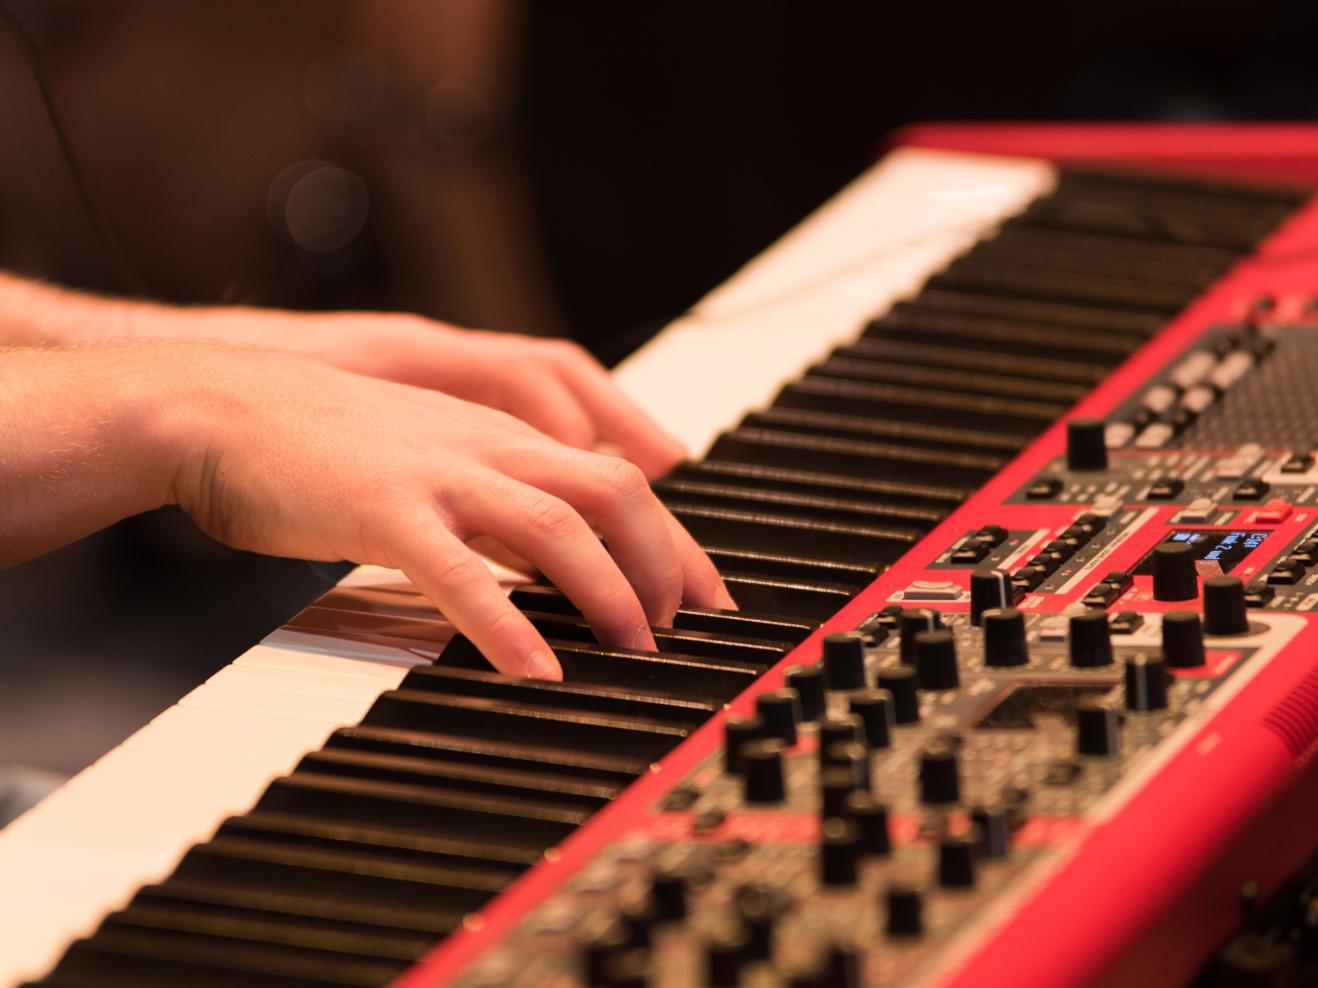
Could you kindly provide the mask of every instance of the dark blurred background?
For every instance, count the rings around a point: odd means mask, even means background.
[[[513,0],[252,0],[182,4],[169,0],[3,0],[33,34],[91,189],[140,285],[124,281],[91,233],[20,48],[0,30],[0,267],[72,285],[184,302],[413,310],[460,324],[576,337],[612,363],[730,274],[866,166],[887,134],[907,122],[930,120],[1275,120],[1318,116],[1318,5],[1262,0],[1246,5],[1219,0],[987,5],[815,2],[526,3]],[[229,552],[200,539],[181,518],[162,514],[133,521],[0,576],[0,760],[75,771],[315,597],[339,571]]]

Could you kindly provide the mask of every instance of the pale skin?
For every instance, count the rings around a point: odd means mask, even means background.
[[[578,605],[602,641],[616,646],[654,648],[649,625],[670,623],[678,603],[735,607],[709,559],[652,494],[646,482],[678,461],[683,450],[623,396],[600,365],[569,343],[455,329],[409,316],[377,314],[300,315],[255,309],[182,309],[76,295],[0,274],[0,342],[10,344],[0,362],[0,566],[29,558],[144,510],[177,503],[209,535],[236,548],[314,560],[348,559],[401,569],[503,672],[555,679],[562,674],[544,639],[513,606],[469,544],[491,544],[537,567]],[[623,458],[592,451],[601,441],[615,445]]]

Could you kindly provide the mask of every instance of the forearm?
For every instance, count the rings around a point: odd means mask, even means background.
[[[174,436],[180,411],[172,405],[182,394],[166,369],[170,363],[167,344],[103,343],[52,349],[25,347],[0,350],[0,565],[8,565],[73,541],[123,518],[168,503],[181,448]]]

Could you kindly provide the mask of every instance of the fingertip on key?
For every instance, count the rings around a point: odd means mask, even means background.
[[[526,668],[526,674],[528,678],[541,680],[560,681],[563,677],[562,669],[555,657],[551,653],[544,651],[536,651],[531,654],[528,660]]]

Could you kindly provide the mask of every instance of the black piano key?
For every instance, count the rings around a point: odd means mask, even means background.
[[[1061,250],[1075,255],[1146,262],[1153,264],[1177,266],[1213,275],[1220,275],[1236,263],[1240,256],[1236,251],[1150,241],[1141,241],[1126,237],[1025,226],[1008,222],[1001,227],[989,243],[1009,247],[1040,251]]]
[[[1169,317],[1182,309],[1195,295],[1194,291],[1178,287],[1045,270],[1027,265],[1017,265],[962,256],[926,282],[932,288],[977,291],[1015,297],[1036,298],[1093,304],[1163,315]]]
[[[176,902],[167,905],[132,904],[105,917],[99,930],[150,930],[200,936],[230,943],[236,949],[244,949],[249,943],[266,944],[316,951],[324,954],[409,964],[420,958],[434,944],[431,938],[405,934],[390,934],[383,931],[345,928],[341,925],[311,919],[271,916],[252,911],[242,911]]]
[[[1046,381],[1065,381],[1093,387],[1105,376],[1103,369],[1087,362],[1073,360],[1040,358],[1017,353],[996,353],[983,350],[960,347],[949,343],[940,344],[873,337],[860,339],[854,344],[837,348],[834,354],[854,360],[889,361],[897,364],[936,368],[950,368],[1011,374]]]
[[[1010,398],[1027,395],[1033,400],[1051,401],[1072,404],[1084,397],[1090,389],[1082,385],[946,368],[937,369],[866,360],[856,360],[841,356],[831,356],[810,368],[811,375],[863,381],[945,389],[968,395],[1000,396]]]
[[[712,634],[771,640],[790,646],[804,640],[814,628],[814,623],[772,614],[755,614],[743,608],[737,611],[729,611],[684,605],[678,609],[673,622],[677,629],[702,631]],[[523,586],[514,589],[509,597],[515,605],[526,611],[564,614],[580,616],[580,612],[568,598],[555,588],[542,586]]]
[[[979,243],[963,256],[976,260],[1063,274],[1082,275],[1178,288],[1191,296],[1201,293],[1220,273],[1219,269],[1179,263],[1169,260],[1154,260],[1144,256],[1101,255],[1083,251],[1068,250],[1062,244],[1032,245],[1013,243],[1006,237]]]
[[[745,486],[684,480],[658,481],[654,486],[660,500],[666,503],[683,503],[707,507],[759,510],[773,513],[853,525],[870,526],[898,525],[928,531],[941,521],[946,513],[934,507],[895,503],[869,502],[832,497],[760,490]]]
[[[784,468],[761,464],[709,458],[699,463],[682,463],[667,476],[671,478],[715,482],[731,482],[763,489],[860,500],[892,501],[923,505],[932,504],[949,511],[967,499],[974,487],[915,482],[891,478],[862,478],[842,474]],[[783,409],[783,414],[792,414],[796,411]]]
[[[536,799],[501,797],[360,779],[297,773],[273,780],[257,803],[257,810],[269,813],[313,816],[415,830],[433,836],[467,839],[476,834],[490,841],[525,850],[542,850],[566,838],[589,814]],[[180,868],[176,873],[183,877],[203,877]]]
[[[929,326],[938,325],[940,320],[956,317],[967,326],[991,326],[1043,329],[1056,336],[1061,329],[1066,339],[1102,354],[1111,352],[1112,343],[1102,347],[1103,336],[1117,336],[1122,346],[1133,347],[1165,326],[1165,319],[1158,315],[1094,305],[1085,305],[1030,298],[1017,298],[973,292],[931,288],[926,286],[915,299],[897,303],[888,314],[895,323],[912,328],[914,323],[922,322]],[[1031,356],[1055,355],[1035,353]]]
[[[881,420],[854,415],[821,412],[785,407],[775,407],[749,413],[739,423],[739,428],[793,432],[861,441],[895,442],[903,445],[956,454],[989,454],[1016,453],[1027,444],[1024,438],[1014,434],[935,426],[917,422]],[[876,503],[894,503],[892,499],[876,499]],[[815,492],[817,496],[831,496],[825,492]]]
[[[390,690],[381,695],[363,718],[363,725],[397,727],[424,730],[430,728],[523,743],[535,743],[538,739],[547,746],[599,752],[620,752],[636,757],[657,759],[690,734],[690,726],[646,718],[558,709],[547,706],[476,697],[446,696],[416,691]]]
[[[217,836],[332,850],[340,850],[398,861],[438,866],[459,867],[485,872],[496,880],[508,882],[540,859],[540,853],[521,847],[486,843],[476,835],[468,839],[445,838],[371,824],[295,815],[251,812],[224,820],[216,832]]]
[[[908,446],[815,436],[765,429],[735,429],[719,436],[712,448],[712,454],[722,460],[788,469],[840,474],[863,478],[884,478],[899,477],[908,482],[926,482],[950,487],[982,484],[1006,463],[1006,457],[939,453]]]
[[[869,322],[864,331],[864,338],[916,339],[924,343],[1049,359],[1082,360],[1111,366],[1130,355],[1151,335],[1089,324],[1116,314],[1126,314],[1128,310],[1073,305],[946,290],[924,290],[914,301],[896,304],[888,313]],[[1033,314],[1042,315],[1052,309],[1070,311],[1072,322],[1039,320],[1013,315],[1018,309]],[[1164,317],[1130,313],[1163,325]],[[946,302],[971,311],[957,311],[938,307]]]
[[[840,559],[852,562],[885,565],[895,561],[922,537],[922,530],[892,525],[841,523],[791,515],[785,510],[773,511],[749,501],[740,507],[706,507],[685,501],[669,500],[667,506],[671,514],[700,542],[756,551],[788,553],[823,559]]]
[[[618,794],[619,789],[577,783],[558,777],[539,777],[530,773],[391,755],[347,750],[324,750],[307,753],[298,763],[295,772],[342,776],[421,786],[434,785],[448,790],[490,794],[518,798],[532,798],[590,813],[598,810]]]
[[[1033,437],[1063,415],[1070,405],[1065,403],[977,395],[825,377],[811,373],[783,388],[775,400],[775,405],[842,414],[876,417],[886,416],[949,426],[960,426],[970,421],[983,429]]]
[[[785,652],[782,642],[727,634],[675,628],[652,627],[651,632],[660,651],[718,659],[727,658],[767,665],[777,661]],[[546,638],[591,643],[598,641],[588,623],[579,615],[524,611],[527,618]]]
[[[335,911],[332,899],[313,900],[304,895],[280,898],[236,885],[224,885],[176,883],[172,885],[146,885],[131,899],[128,907],[197,916],[231,917],[268,923],[275,927],[309,926],[332,933],[339,932],[352,936],[371,936],[391,945],[400,953],[418,948],[424,951],[457,926],[466,913],[454,911],[444,914],[447,918],[442,924],[427,923],[427,929],[415,929],[410,917],[406,926],[394,923],[396,910],[361,910],[352,918],[320,915],[317,911],[320,905],[329,906],[331,912]],[[251,903],[242,901],[242,891],[254,892]],[[307,911],[299,911],[298,906],[304,904]],[[432,911],[430,918],[441,914]]]
[[[694,700],[662,691],[581,683],[569,680],[560,682],[511,678],[492,671],[441,666],[421,666],[410,670],[400,685],[400,689],[439,693],[444,695],[485,697],[513,702],[608,714],[619,714],[650,718],[657,721],[691,725],[703,723],[722,706],[712,701]],[[564,627],[572,618],[561,615],[555,627]],[[769,661],[764,653],[757,653],[754,661]],[[769,654],[781,656],[783,650],[775,648]]]
[[[1139,239],[1226,249],[1247,253],[1276,222],[1270,215],[1259,221],[1239,221],[1226,218],[1215,218],[1183,209],[1167,209],[1130,201],[1126,198],[1114,199],[1081,191],[1064,197],[1055,196],[1037,200],[1012,221],[1017,224],[1130,237]]]
[[[624,786],[648,769],[649,761],[612,753],[595,753],[543,747],[540,743],[519,744],[487,738],[378,727],[353,726],[338,729],[327,739],[325,747],[377,752],[528,771],[547,776],[560,776],[591,781],[598,785]]]
[[[89,979],[102,988],[180,988],[232,988],[236,983],[248,988],[377,988],[388,984],[410,965],[403,963],[319,955],[268,945],[245,944],[241,950],[227,941],[119,929],[98,933],[93,940],[80,940],[71,945],[53,973],[51,981]]]
[[[1288,183],[1275,179],[1255,182],[1240,177],[1206,176],[1175,172],[1135,170],[1091,164],[1067,164],[1059,169],[1058,191],[1065,193],[1080,188],[1103,188],[1110,194],[1127,196],[1150,195],[1189,195],[1199,197],[1214,210],[1233,209],[1245,215],[1256,215],[1260,209],[1292,210],[1307,203],[1312,196],[1312,188],[1302,183]]]
[[[674,695],[722,704],[737,695],[757,677],[762,668],[759,664],[732,660],[718,660],[686,655],[613,648],[576,642],[550,641],[550,645],[562,667],[565,679],[630,688],[664,690]],[[464,635],[454,637],[438,658],[438,665],[477,669],[491,669],[489,662]],[[617,752],[627,750],[605,747],[605,751]],[[452,730],[441,722],[434,726]],[[405,725],[425,729],[424,724]],[[374,723],[368,714],[367,724]]]
[[[804,581],[845,586],[858,591],[868,586],[883,569],[877,565],[831,560],[809,559],[797,556],[755,552],[705,544],[701,546],[722,574],[736,574]]]
[[[463,909],[423,910],[395,907],[361,900],[315,894],[305,889],[287,890],[229,881],[222,877],[211,879],[184,879],[172,874],[162,883],[144,886],[136,898],[148,896],[153,900],[200,902],[222,907],[242,908],[292,918],[311,918],[344,923],[359,927],[410,932],[438,939],[457,929],[469,911]]]
[[[762,611],[779,611],[783,613],[820,622],[830,617],[850,601],[857,591],[846,585],[794,581],[778,577],[736,573],[724,574],[724,581],[734,599],[750,608]]]

